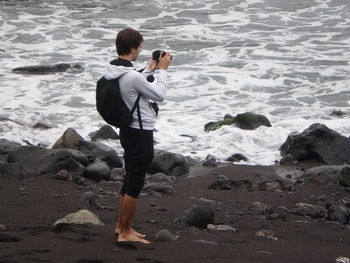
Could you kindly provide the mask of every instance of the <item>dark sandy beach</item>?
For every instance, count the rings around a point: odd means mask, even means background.
[[[146,193],[140,198],[134,228],[145,233],[152,244],[135,250],[116,246],[113,234],[118,202],[119,183],[105,182],[97,184],[91,181],[87,184],[103,197],[98,201],[110,209],[90,210],[104,222],[105,226],[79,225],[54,230],[53,223],[66,215],[89,207],[79,199],[88,190],[70,181],[55,180],[50,176],[41,175],[26,179],[0,178],[0,222],[2,230],[0,234],[0,262],[69,262],[73,263],[134,262],[280,262],[288,263],[305,262],[335,262],[336,258],[342,256],[350,256],[350,227],[337,222],[290,213],[283,217],[269,217],[252,209],[252,204],[258,201],[270,206],[275,214],[284,207],[290,211],[299,203],[319,204],[324,199],[350,199],[350,193],[336,183],[302,182],[293,184],[293,189],[262,190],[257,186],[262,182],[281,178],[274,173],[278,167],[272,166],[255,166],[231,165],[226,167],[214,168],[201,176],[190,178],[179,178],[176,182],[171,184],[176,190],[177,194]],[[215,224],[230,225],[235,231],[213,231],[174,223],[174,219],[186,209],[194,205],[203,205],[211,207],[215,212]],[[214,182],[219,174],[231,179],[244,178],[253,181],[252,189],[222,190],[209,190],[208,186]],[[160,242],[153,239],[160,229],[166,229],[179,238],[174,242]],[[255,234],[261,230],[273,231],[272,237],[260,237]]]

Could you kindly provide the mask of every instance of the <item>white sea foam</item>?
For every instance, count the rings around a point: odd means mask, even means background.
[[[145,38],[144,49],[136,66],[143,67],[154,49],[160,48],[173,52],[174,58],[169,73],[168,99],[160,105],[161,111],[156,127],[156,147],[203,159],[209,154],[216,156],[221,161],[238,152],[247,156],[250,164],[272,164],[279,157],[279,148],[290,132],[301,132],[315,122],[323,123],[346,136],[350,136],[350,83],[349,79],[350,35],[348,28],[350,21],[350,6],[347,0],[317,0],[289,2],[285,1],[259,0],[205,1],[200,2],[155,0],[144,2],[114,1],[101,0],[86,4],[79,1],[14,1],[0,6],[0,26],[2,34],[2,45],[0,49],[0,79],[3,86],[0,90],[1,116],[11,120],[0,122],[1,137],[20,142],[25,140],[35,144],[51,145],[68,127],[74,128],[85,138],[103,124],[95,109],[95,83],[102,73],[106,63],[115,56],[114,39],[117,31],[126,26],[140,29]],[[261,127],[253,131],[241,130],[231,125],[208,133],[204,132],[204,125],[209,122],[221,120],[226,113],[233,115],[249,111],[264,114],[271,122],[273,127]],[[62,63],[82,64],[86,71],[80,74],[24,75],[10,73],[14,67]],[[48,130],[40,130],[31,128],[36,122],[43,122],[53,126]],[[342,110],[346,115],[341,118],[329,115],[333,110]],[[107,141],[107,143],[121,151],[118,142]]]

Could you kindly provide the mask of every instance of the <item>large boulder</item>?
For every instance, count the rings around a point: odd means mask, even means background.
[[[50,158],[52,150],[37,146],[22,146],[8,154],[7,159],[7,163],[16,163],[20,164],[29,175],[38,174],[43,170]]]
[[[322,166],[317,166],[306,170],[298,179],[302,180],[305,182],[309,183],[328,184],[330,183],[337,184],[339,183],[341,179],[340,175],[342,170],[345,168],[350,168],[350,166],[340,165],[320,165]]]
[[[48,156],[48,160],[44,166],[40,171],[40,173],[48,174],[52,174],[53,175],[60,171],[61,170],[65,170],[69,172],[72,172],[79,176],[83,176],[85,173],[85,167],[77,161],[75,157],[71,152],[64,149],[57,149],[50,151],[50,155]]]
[[[285,143],[281,146],[280,151],[282,156],[292,155],[299,161],[303,161],[312,159],[315,160],[320,161],[328,165],[340,165],[350,163],[350,139],[344,136],[322,124],[317,123],[312,125],[301,133],[299,134],[290,134]]]
[[[93,180],[98,181],[98,182],[104,180],[108,181],[111,180],[111,171],[109,167],[105,162],[97,160],[97,161],[87,166],[87,168],[86,177]]]
[[[76,131],[72,128],[68,128],[63,134],[54,144],[52,147],[53,149],[58,148],[74,148],[74,145],[78,143],[80,141],[84,141],[84,138]]]
[[[70,172],[78,172],[78,174],[84,174],[84,168],[80,163],[76,161],[73,154],[63,149],[47,149],[42,147],[34,146],[21,146],[16,150],[10,153],[7,157],[7,163],[17,163],[21,165],[28,174],[36,175],[39,174],[54,174],[63,169],[64,169]]]
[[[34,74],[39,75],[57,73],[61,72],[76,73],[80,73],[84,71],[84,69],[81,65],[77,64],[72,65],[65,63],[58,63],[60,64],[50,65],[39,65],[33,66],[19,67],[12,70],[12,72],[16,73],[27,74]]]
[[[79,140],[78,142],[74,144],[74,148],[82,152],[87,156],[94,159],[98,158],[107,163],[110,168],[118,168],[123,166],[123,165],[116,151],[110,147],[102,143],[98,142],[90,142]]]
[[[21,178],[26,177],[26,174],[23,168],[19,164],[15,163],[0,163],[0,178],[3,177]]]
[[[155,150],[155,152],[153,160],[149,168],[148,172],[151,174],[159,173],[163,173],[170,176],[180,176],[186,174],[190,171],[190,165],[187,159],[183,156],[179,154],[172,153],[164,150]]]
[[[248,130],[252,130],[256,129],[261,126],[264,126],[271,127],[271,124],[269,120],[264,116],[263,115],[250,112],[245,112],[247,113],[238,114],[234,117],[233,117],[229,115],[225,115],[224,119],[220,121],[216,122],[210,122],[205,125],[204,129],[206,132],[213,131],[220,128],[224,125],[234,125],[239,128]]]
[[[7,154],[17,149],[17,148],[21,147],[21,144],[7,140],[8,139],[0,139],[0,154]]]
[[[119,137],[115,130],[114,130],[112,126],[108,125],[103,125],[99,130],[90,133],[89,136],[93,142],[99,139],[119,139]]]

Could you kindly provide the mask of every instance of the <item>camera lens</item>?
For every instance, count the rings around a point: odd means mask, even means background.
[[[152,55],[152,59],[156,61],[159,60],[160,57],[162,52],[161,50],[156,50],[154,51],[153,51]]]

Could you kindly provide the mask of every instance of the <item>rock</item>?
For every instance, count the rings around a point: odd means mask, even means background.
[[[206,158],[206,159],[202,164],[203,166],[208,167],[217,167],[216,158],[214,156],[210,155],[209,154]]]
[[[102,143],[98,142],[89,142],[80,140],[76,143],[75,143],[73,148],[80,151],[86,155],[87,156],[95,159],[98,158],[107,163],[110,168],[119,168],[123,166],[123,165],[116,151],[110,147]]]
[[[278,240],[277,236],[276,235],[273,231],[264,229],[263,229],[261,230],[260,230],[256,232],[255,236],[264,238],[274,240]]]
[[[176,181],[176,177],[174,176],[169,176],[163,173],[155,173],[157,174],[149,175],[146,178],[146,179],[153,182],[158,182],[175,183]]]
[[[350,187],[350,167],[344,167],[340,172],[339,177],[338,175],[339,183],[339,184],[345,187]]]
[[[220,225],[208,224],[207,227],[208,230],[213,231],[227,231],[238,232],[238,229],[236,228],[234,228],[228,225]]]
[[[348,223],[350,219],[350,208],[346,206],[347,205],[340,201],[334,201],[336,202],[332,202],[328,207],[328,217],[327,219],[331,221],[336,221],[344,225]]]
[[[54,175],[53,178],[56,179],[66,181],[70,181],[71,179],[71,177],[68,171],[63,169],[61,170]]]
[[[257,214],[267,215],[271,215],[273,212],[273,210],[271,206],[257,201],[256,203],[255,201],[250,209],[250,210]]]
[[[93,142],[99,139],[119,139],[119,137],[115,130],[114,130],[112,126],[108,125],[103,125],[99,130],[90,133],[89,136]]]
[[[75,149],[65,148],[65,151],[67,151],[71,153],[74,157],[74,159],[84,166],[86,166],[90,163],[90,159],[83,153],[80,151]]]
[[[350,263],[350,258],[344,257],[337,257],[336,261],[334,262],[337,263]]]
[[[51,155],[52,151],[42,147],[34,146],[22,146],[9,153],[7,157],[7,163],[17,163],[22,166],[25,171],[29,174],[39,174],[43,170]]]
[[[229,179],[217,178],[208,188],[208,189],[219,190],[230,190],[234,189],[238,190],[239,189],[243,189],[247,190],[252,189],[253,185],[253,183],[248,179]]]
[[[123,178],[125,174],[125,169],[121,168],[113,168],[111,171],[111,177],[113,178],[117,178],[121,177]]]
[[[217,122],[211,122],[207,123],[204,127],[204,130],[207,132],[216,130],[220,128],[225,125],[235,125],[240,128],[243,129],[249,130],[253,130],[261,126],[264,126],[271,127],[271,123],[270,122],[266,117],[262,115],[249,112],[248,112],[241,114],[237,114],[236,116],[231,118],[228,116],[222,120]]]
[[[251,130],[257,129],[258,127],[263,126],[270,127],[272,126],[270,122],[266,117],[262,115],[249,112],[241,114],[238,114],[235,118],[235,122],[236,126],[242,129]]]
[[[88,210],[84,209],[85,210],[81,210],[75,213],[70,214],[63,218],[59,220],[57,220],[54,224],[55,226],[59,224],[91,224],[100,226],[104,226],[104,225],[98,217],[99,216],[97,216]]]
[[[206,228],[208,224],[213,224],[215,219],[215,213],[213,209],[207,206],[195,206],[193,207],[188,209],[183,212],[183,214],[176,218],[174,222],[182,224],[184,223],[190,226],[201,228],[205,229]]]
[[[73,176],[72,181],[78,185],[85,185],[85,179],[80,176]]]
[[[40,129],[45,130],[53,128],[53,127],[50,126],[50,125],[43,123],[39,123],[41,122],[37,123],[32,127],[35,129]]]
[[[8,154],[13,151],[14,151],[20,147],[22,146],[22,145],[16,142],[13,142],[6,139],[0,139],[0,154],[4,154],[4,155]]]
[[[0,224],[0,231],[5,231],[6,230],[6,226],[4,224]]]
[[[17,242],[22,240],[23,239],[16,236],[9,234],[5,233],[1,233],[0,231],[0,242]]]
[[[333,110],[335,111],[332,111],[330,115],[333,116],[338,117],[342,117],[346,115],[343,111],[337,110]]]
[[[157,183],[149,183],[145,185],[144,190],[149,191],[153,191],[161,193],[170,194],[175,194],[177,193],[175,189],[172,186],[165,183],[159,182],[155,182]]]
[[[170,176],[175,176],[175,177],[187,174],[190,170],[190,166],[189,163],[185,157],[179,154],[175,154],[167,151],[161,150],[155,150],[155,152],[153,160],[148,171],[151,174],[159,173],[160,172],[166,174]]]
[[[269,191],[273,192],[278,191],[292,191],[294,190],[294,186],[291,182],[287,182],[282,180],[278,180],[278,179],[276,180],[270,180],[263,182],[262,181],[259,185],[259,190],[262,191]]]
[[[238,153],[231,155],[227,160],[227,161],[232,162],[248,161],[248,158],[243,155],[239,153]]]
[[[89,192],[85,192],[81,197],[80,200],[84,203],[88,204],[89,208],[89,209],[96,210],[102,210],[106,208],[106,207],[100,204],[98,200],[100,199],[99,195],[94,192],[90,191]]]
[[[45,65],[39,66],[41,65],[33,66],[19,67],[12,70],[12,72],[16,73],[27,74],[31,74],[40,75],[56,73],[64,72],[71,73],[80,73],[84,71],[83,67],[81,65],[77,64],[72,65],[65,63],[58,63],[60,64],[50,65]]]
[[[350,162],[350,139],[344,136],[322,124],[316,124],[312,125],[301,133],[299,134],[290,134],[285,143],[281,146],[280,151],[282,156],[285,156],[289,154],[293,155],[298,161],[315,160],[325,163],[327,165],[342,165]]]
[[[310,218],[325,219],[327,216],[327,209],[319,205],[313,205],[305,203],[297,203],[295,209],[291,210],[290,214],[291,213],[298,215],[312,217]]]
[[[338,184],[339,178],[340,173],[345,166],[343,165],[330,165],[328,166],[319,166],[311,168],[305,171],[301,177],[304,181],[309,183],[311,182],[315,182],[321,184],[327,184],[331,182]]]
[[[23,168],[20,164],[16,163],[0,163],[0,178],[3,177],[22,178],[26,177],[27,175]]]
[[[155,236],[155,240],[161,242],[172,242],[177,240],[177,237],[172,234],[172,233],[165,229],[161,229],[163,230],[158,231]]]
[[[53,149],[55,150],[50,150],[49,154],[47,158],[46,164],[42,169],[38,171],[43,174],[55,174],[62,170],[67,170],[65,171],[71,172],[77,175],[82,176],[84,175],[86,171],[85,167],[78,162],[77,161],[74,156],[71,152],[64,149]]]
[[[111,180],[110,169],[108,165],[105,162],[101,161],[97,161],[91,164],[86,167],[86,177],[90,179],[94,180],[98,182],[102,180],[106,180],[107,181]]]
[[[54,144],[52,147],[53,149],[58,148],[72,148],[75,146],[73,145],[77,143],[80,141],[84,141],[84,138],[80,135],[72,128],[68,128],[63,134]]]
[[[298,164],[298,162],[294,156],[290,154],[288,154],[282,158],[279,162],[279,164],[285,166]]]

